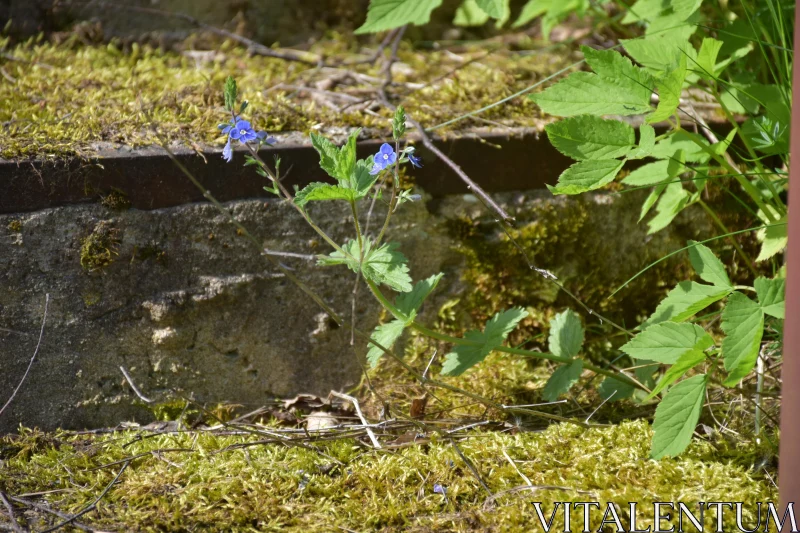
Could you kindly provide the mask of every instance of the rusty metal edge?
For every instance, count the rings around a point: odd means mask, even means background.
[[[793,87],[792,92],[793,101],[790,149],[791,158],[789,184],[788,241],[786,259],[787,270],[786,277],[786,303],[783,346],[781,416],[780,425],[779,489],[781,509],[786,509],[787,504],[800,501],[800,108],[797,104],[800,100],[800,70],[794,62],[792,78]],[[800,42],[800,25],[795,24],[794,35],[794,51]],[[800,4],[796,4],[795,13],[795,21],[800,20]]]

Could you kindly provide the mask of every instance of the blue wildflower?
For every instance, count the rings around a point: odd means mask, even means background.
[[[397,159],[397,155],[392,147],[388,143],[384,143],[380,148],[378,152],[374,157],[374,163],[373,168],[370,172],[371,175],[375,175],[395,163]]]
[[[436,493],[446,496],[446,491],[447,491],[446,487],[442,486],[441,484],[435,483],[433,487],[433,492]]]
[[[264,131],[259,131],[256,135],[260,142],[270,145],[274,145],[277,141],[274,137],[270,136],[268,136],[268,133]]]
[[[423,164],[422,165],[423,161],[421,156],[417,156],[412,153],[409,153],[408,156],[409,161],[414,167],[418,168],[422,168]]]
[[[231,162],[233,157],[233,155],[230,136],[229,136],[226,144],[222,152],[223,158],[226,162]]]
[[[250,122],[245,120],[239,120],[229,131],[229,135],[231,139],[238,140],[243,144],[253,141],[257,138],[257,134],[251,126]]]

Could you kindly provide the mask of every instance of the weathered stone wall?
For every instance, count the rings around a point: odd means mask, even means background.
[[[125,419],[147,420],[151,416],[127,385],[118,367],[125,366],[145,395],[158,399],[174,397],[174,390],[202,401],[228,401],[257,406],[275,396],[289,396],[302,392],[325,394],[358,382],[361,370],[346,328],[336,328],[306,295],[274,269],[211,204],[199,203],[152,211],[133,210],[115,211],[97,204],[73,205],[24,214],[0,216],[0,401],[4,402],[24,372],[37,341],[46,292],[51,295],[44,340],[27,382],[0,421],[0,431],[11,431],[21,423],[29,426],[81,428],[114,425]],[[586,195],[581,198],[555,198],[542,190],[495,195],[512,213],[529,212],[538,205],[551,205],[565,213],[576,202],[583,202],[588,219],[569,252],[539,259],[556,273],[580,277],[581,242],[594,243],[605,240],[616,253],[604,253],[592,259],[598,269],[625,278],[653,258],[702,233],[708,226],[700,221],[676,226],[648,239],[636,221],[640,199],[630,195]],[[472,196],[455,196],[403,205],[389,233],[410,259],[412,278],[419,279],[444,270],[446,278],[426,311],[432,317],[441,303],[471,290],[462,283],[463,256],[454,249],[451,220],[479,217],[483,210]],[[271,250],[303,254],[328,253],[326,247],[290,206],[275,200],[254,199],[227,203],[237,218]],[[312,261],[290,257],[279,258],[339,312],[349,313],[353,274],[343,267],[319,267]],[[341,242],[350,234],[349,212],[332,203],[311,206],[312,218]],[[367,331],[376,325],[378,307],[363,289],[357,304],[357,323]],[[539,294],[531,294],[529,306],[548,305]],[[363,357],[364,343],[357,343],[356,352]],[[382,218],[376,213],[373,231]]]

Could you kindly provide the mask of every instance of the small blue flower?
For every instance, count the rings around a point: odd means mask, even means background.
[[[249,121],[239,119],[229,132],[230,139],[238,140],[244,144],[252,141],[257,138],[257,134],[253,129]]]
[[[231,141],[230,136],[224,148],[222,153],[223,159],[227,162],[231,162],[233,157],[232,149],[231,145]]]
[[[270,145],[274,145],[277,141],[274,137],[268,136],[268,133],[264,131],[259,131],[256,135],[259,140],[263,143]]]
[[[435,483],[433,487],[433,492],[436,493],[446,496],[446,491],[447,491],[446,487],[442,486],[441,484]]]
[[[375,175],[395,163],[397,159],[397,155],[392,147],[388,143],[384,143],[380,148],[378,153],[374,157],[374,164],[373,168],[370,172],[371,175]]]
[[[423,161],[421,156],[417,156],[412,153],[409,153],[408,156],[409,161],[414,167],[418,168],[422,168],[423,164],[422,165]]]

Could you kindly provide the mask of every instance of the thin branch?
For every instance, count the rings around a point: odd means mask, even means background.
[[[8,512],[11,525],[11,529],[17,533],[24,533],[25,529],[20,526],[16,519],[16,515],[13,507],[3,491],[0,491],[0,499],[6,508]]]
[[[144,396],[142,392],[138,389],[134,382],[132,378],[127,371],[123,366],[119,366],[119,368],[129,385],[137,396],[144,402],[149,404],[154,402],[154,401]]]
[[[50,297],[50,295],[46,294],[45,304],[41,328],[39,338],[34,352],[30,360],[27,368],[19,383],[8,400],[0,410],[0,416],[11,403],[27,377],[31,369],[35,359],[39,351],[44,334]]]
[[[364,416],[360,408],[359,401],[355,398],[346,394],[340,393],[336,391],[331,391],[329,395],[351,402],[355,409],[357,414],[363,425],[375,449],[381,449],[381,445],[371,428],[369,423]]]

